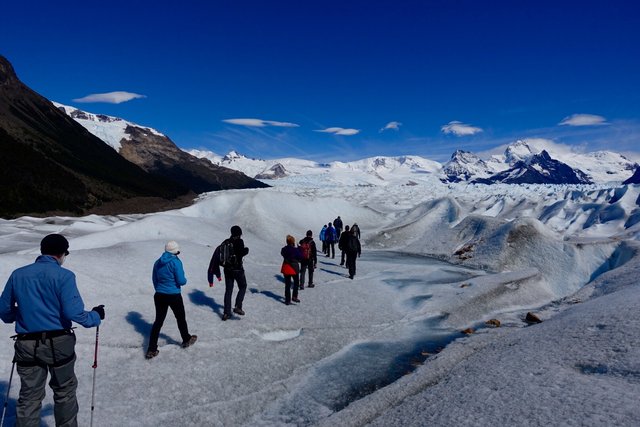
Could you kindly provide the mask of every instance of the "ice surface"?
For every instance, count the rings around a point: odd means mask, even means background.
[[[106,304],[107,318],[101,327],[95,415],[99,425],[332,425],[639,425],[637,398],[640,394],[640,352],[638,224],[633,222],[640,188],[595,186],[495,186],[443,184],[430,175],[408,171],[377,175],[340,169],[320,175],[299,175],[280,180],[271,189],[226,191],[202,195],[195,205],[175,211],[141,215],[0,219],[0,276],[6,279],[13,269],[34,261],[41,237],[55,231],[69,236],[71,247],[65,266],[75,272],[86,305]],[[320,256],[314,287],[300,291],[301,304],[284,306],[279,252],[288,233],[300,240],[308,228],[315,234],[339,214],[347,225],[357,221],[363,233],[363,252],[354,281],[348,279],[338,260]],[[160,337],[160,355],[151,361],[143,359],[154,314],[150,269],[168,240],[178,240],[188,282],[183,291],[190,331],[200,337],[194,346],[183,350],[173,316],[168,316]],[[206,282],[206,270],[214,247],[228,236],[232,224],[240,224],[250,253],[245,262],[248,284],[243,316],[221,322],[224,285],[217,281],[212,289]],[[78,329],[76,373],[79,379],[80,425],[88,425],[95,330]],[[11,365],[13,325],[1,325],[6,341],[0,348],[0,395],[5,393]],[[54,425],[50,390],[43,406],[43,425]],[[522,320],[526,311],[535,311],[545,322],[528,327]],[[8,424],[12,423],[18,387],[13,383],[8,409]],[[483,321],[498,318],[504,326],[490,329]],[[459,332],[470,326],[478,332],[468,337]]]

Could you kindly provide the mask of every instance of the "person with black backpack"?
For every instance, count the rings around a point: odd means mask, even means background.
[[[313,279],[314,275],[314,271],[317,265],[317,248],[312,236],[312,231],[308,230],[306,233],[306,237],[299,242],[299,247],[302,254],[300,277],[300,284],[299,289],[304,289],[306,271],[308,270],[309,276],[308,287],[311,288],[315,287]]]
[[[340,235],[338,243],[338,247],[341,252],[341,260],[340,264],[342,267],[345,263],[346,246],[349,235],[349,229],[350,231],[349,225],[345,225],[345,231]]]
[[[353,279],[356,273],[356,258],[361,256],[361,247],[360,243],[358,239],[353,232],[353,230],[345,231],[348,236],[345,242],[346,262],[346,266],[349,272],[349,278]]]
[[[224,309],[222,320],[225,321],[232,317],[231,305],[234,286],[234,281],[237,282],[239,290],[235,302],[233,312],[242,316],[245,314],[242,307],[247,285],[243,263],[243,257],[249,254],[249,248],[245,247],[242,238],[242,230],[237,224],[230,228],[231,236],[220,244],[214,252],[208,268],[208,278],[209,286],[213,286],[213,280],[214,276],[221,280],[220,266],[224,268],[225,282]]]
[[[340,216],[336,216],[338,217],[333,221],[333,225],[336,231],[336,235],[338,239],[339,239],[343,229],[343,222]]]

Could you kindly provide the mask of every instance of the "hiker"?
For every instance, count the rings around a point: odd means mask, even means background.
[[[336,231],[336,235],[338,241],[339,239],[343,229],[343,223],[340,216],[338,215],[336,219],[333,221],[333,225]]]
[[[313,239],[311,230],[307,230],[306,235],[299,243],[299,245],[302,257],[300,275],[300,289],[304,289],[305,279],[305,273],[308,269],[308,287],[311,288],[315,287],[313,278],[314,276],[314,271],[317,266],[317,250],[316,245]]]
[[[15,323],[16,338],[14,359],[21,382],[19,397],[16,407],[16,426],[39,426],[42,401],[45,396],[47,373],[51,374],[49,385],[53,391],[55,422],[57,426],[76,426],[78,409],[76,391],[78,383],[74,370],[76,358],[75,349],[76,338],[72,329],[72,321],[88,328],[100,325],[105,316],[104,305],[98,305],[90,311],[85,311],[83,301],[78,290],[74,273],[62,267],[69,253],[69,244],[66,238],[59,234],[49,234],[42,239],[40,245],[41,255],[37,257],[34,263],[20,268],[12,272],[0,297],[0,318],[6,323]]]
[[[327,225],[325,224],[324,224],[319,234],[319,238],[322,243],[322,253],[326,255],[327,251],[326,236]]]
[[[357,223],[354,223],[351,228],[352,231],[355,236],[360,240],[361,236],[360,233],[360,229]]]
[[[221,274],[220,270],[221,262],[220,252],[226,244],[232,248],[230,252],[229,259],[224,262],[223,269],[225,277],[224,312],[221,319],[225,321],[232,317],[231,305],[235,280],[239,289],[236,298],[233,313],[240,315],[246,315],[242,308],[247,286],[245,272],[243,266],[243,257],[249,254],[249,248],[244,246],[242,238],[242,229],[237,225],[233,225],[230,230],[231,236],[223,242],[215,250],[209,265],[208,274],[209,285],[213,287],[213,279],[214,275],[221,281]]]
[[[302,255],[299,248],[295,248],[295,238],[290,235],[286,235],[286,245],[281,250],[281,254],[283,258],[283,262],[281,268],[281,272],[284,276],[285,282],[285,304],[290,305],[291,301],[300,302],[298,298],[300,262],[302,258]],[[291,295],[291,283],[293,279],[293,295]]]
[[[336,231],[331,222],[330,222],[325,233],[325,240],[327,244],[327,251],[326,253],[327,257],[331,256],[331,258],[335,258],[335,245],[337,238]]]
[[[345,232],[348,236],[345,241],[346,263],[346,267],[348,268],[349,278],[353,279],[356,273],[356,258],[361,256],[361,246],[358,238],[354,235],[353,230],[348,231],[350,232]]]
[[[340,264],[341,266],[345,265],[346,243],[347,240],[349,236],[349,232],[350,228],[348,224],[346,227],[345,225],[345,231],[340,236],[338,243],[338,247],[341,252],[341,260]]]
[[[176,319],[182,342],[182,347],[187,348],[196,342],[198,336],[189,333],[183,300],[181,293],[181,287],[187,284],[182,262],[178,257],[180,250],[177,241],[168,241],[165,246],[165,250],[159,259],[155,261],[152,272],[152,280],[155,291],[154,300],[156,315],[151,331],[146,356],[147,360],[155,357],[159,354],[158,345],[158,338],[169,308],[171,309]]]

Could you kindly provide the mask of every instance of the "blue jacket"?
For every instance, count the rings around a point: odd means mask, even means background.
[[[166,294],[180,294],[180,287],[185,285],[187,282],[181,260],[175,255],[165,251],[160,258],[154,263],[152,275],[153,284],[156,292]]]
[[[73,321],[87,328],[100,325],[101,321],[98,313],[94,311],[84,311],[84,304],[77,287],[74,273],[60,266],[54,257],[46,255],[40,255],[33,264],[15,270],[9,278],[0,299],[0,318],[6,323],[16,322],[15,329],[17,333],[29,333],[67,329],[71,328]]]
[[[325,237],[325,241],[329,243],[335,243],[337,240],[337,234],[335,228],[333,226],[326,228]]]

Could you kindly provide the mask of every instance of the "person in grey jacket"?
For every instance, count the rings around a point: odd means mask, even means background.
[[[169,308],[174,312],[182,340],[182,347],[186,348],[194,344],[198,337],[189,333],[181,291],[181,287],[187,283],[182,263],[178,256],[180,252],[178,243],[170,240],[165,246],[165,251],[159,259],[153,264],[152,281],[155,289],[154,300],[156,315],[152,328],[146,356],[148,360],[160,354],[157,346],[158,338]]]
[[[98,326],[105,317],[104,306],[100,305],[89,311],[84,311],[84,304],[77,288],[75,274],[61,266],[69,254],[69,243],[65,237],[59,234],[50,234],[43,238],[40,245],[41,254],[34,263],[15,270],[9,278],[0,298],[0,318],[6,323],[16,323],[15,361],[21,382],[20,394],[16,408],[16,426],[40,426],[40,414],[48,373],[52,375],[49,384],[53,391],[55,426],[77,426],[78,405],[76,396],[77,382],[74,369],[76,359],[75,348],[76,338],[72,329],[72,321],[87,328]]]

